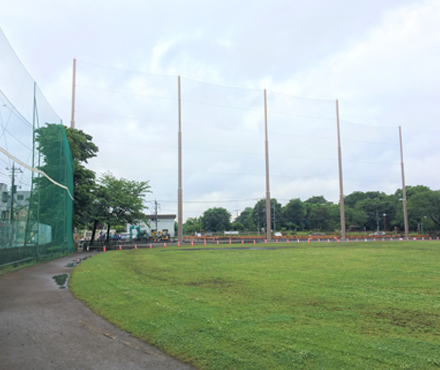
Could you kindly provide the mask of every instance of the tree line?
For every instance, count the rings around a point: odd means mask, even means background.
[[[346,225],[347,229],[352,230],[385,231],[404,230],[403,201],[402,189],[398,189],[395,193],[390,195],[377,191],[362,192],[356,191],[344,197]],[[314,196],[302,202],[299,198],[292,199],[283,206],[275,199],[271,199],[271,230],[276,231],[302,231],[306,230],[327,231],[339,231],[341,227],[340,218],[340,205],[327,200],[322,196]],[[245,208],[232,223],[230,214],[225,208],[210,208],[199,217],[187,219],[184,225],[184,230],[186,234],[203,231],[217,232],[227,230],[260,231],[266,228],[266,199],[261,199],[254,206]],[[431,189],[425,185],[406,186],[409,229],[413,231],[425,231],[440,228],[440,191]]]

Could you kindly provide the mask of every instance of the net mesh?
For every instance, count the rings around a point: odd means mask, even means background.
[[[34,81],[23,66],[0,29],[0,105],[0,201],[0,267],[32,260],[53,258],[73,251],[72,219],[73,211],[73,176],[72,157],[62,121],[53,110]]]
[[[95,158],[90,162],[98,172],[111,171],[117,175],[141,181],[149,180],[153,191],[147,198],[159,202],[162,213],[177,214],[177,180],[178,76],[164,76],[103,66],[83,61],[77,61],[77,80],[76,121],[79,127],[86,126],[100,148],[100,158]],[[183,170],[183,219],[198,217],[210,207],[225,207],[234,217],[246,207],[252,207],[266,196],[265,177],[265,139],[264,90],[258,87],[242,87],[217,84],[181,76],[181,111]],[[296,96],[292,93],[279,92],[267,89],[267,117],[270,177],[270,195],[283,205],[296,198],[304,201],[313,196],[321,196],[335,204],[339,203],[340,190],[339,183],[337,121],[336,100]],[[379,191],[392,194],[401,186],[398,128],[348,105],[345,98],[339,101],[340,132],[342,151],[342,169],[345,195],[358,191]],[[286,86],[286,91],[294,88]]]

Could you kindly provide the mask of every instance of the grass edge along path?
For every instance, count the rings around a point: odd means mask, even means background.
[[[343,243],[330,246],[306,245],[293,249],[259,250],[215,250],[185,251],[175,248],[107,252],[93,257],[75,268],[70,280],[70,289],[93,310],[114,324],[183,361],[190,362],[203,369],[440,369],[440,242],[426,242]]]

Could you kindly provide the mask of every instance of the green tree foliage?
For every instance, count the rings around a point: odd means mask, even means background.
[[[201,218],[188,218],[184,224],[183,227],[184,231],[185,229],[185,234],[189,235],[194,233],[199,232],[203,229],[202,228]]]
[[[291,199],[282,209],[284,220],[285,226],[288,228],[292,228],[300,230],[304,228],[304,221],[306,214],[305,206],[304,205],[299,198]]]
[[[231,224],[231,230],[237,231],[241,231],[245,230],[245,228],[243,224],[239,222],[235,222]]]
[[[253,221],[252,220],[252,211],[253,211],[252,207],[246,207],[240,214],[236,219],[235,222],[238,222],[242,224],[245,228],[245,229],[252,230],[254,225]]]
[[[74,168],[73,179],[75,191],[74,202],[73,226],[76,227],[90,222],[91,214],[91,206],[93,202],[93,191],[95,187],[95,173],[84,166],[84,163],[87,163],[88,159],[95,157],[99,149],[92,141],[93,137],[85,133],[81,130],[65,127],[65,131],[69,144],[71,150]]]
[[[340,209],[340,208],[339,204],[335,204],[330,202],[327,205],[328,218],[327,221],[327,230],[332,230],[330,231],[337,230],[341,230]]]
[[[420,193],[425,193],[432,191],[429,187],[422,185],[415,186],[406,186],[406,190],[408,210],[408,217],[409,229],[413,230],[417,230],[421,217],[424,218],[425,214],[420,216],[419,212],[420,208],[411,206],[411,198],[416,195]],[[398,189],[395,193],[395,196],[397,204],[396,213],[394,221],[394,224],[400,228],[398,229],[403,229],[404,227],[403,205],[402,201],[403,197],[402,189]],[[434,226],[430,225],[432,227]]]
[[[282,205],[274,198],[270,199],[271,209],[271,230],[275,230],[275,226],[278,231],[283,226],[284,222],[284,216],[282,210]],[[253,221],[258,227],[266,229],[266,199],[261,199],[255,204],[253,211]]]
[[[313,216],[313,221],[312,223],[310,222],[311,212],[314,207],[320,206],[324,206],[324,207],[330,203],[323,197],[325,196],[314,196],[304,201],[305,211],[306,212],[305,219],[305,225],[306,229],[310,229],[317,228],[316,225],[316,217],[318,212],[317,210]]]
[[[345,209],[346,225],[348,226],[353,225],[357,226],[361,228],[365,227],[367,220],[367,215],[365,212],[355,205],[353,209],[351,206],[346,206]],[[340,221],[340,213],[339,204],[338,206],[338,210],[339,214],[338,217]]]
[[[147,181],[130,181],[123,178],[118,179],[110,173],[106,173],[99,179],[99,183],[96,189],[93,209],[95,213],[95,221],[102,222],[107,225],[107,242],[110,238],[109,232],[112,225],[131,223],[132,224],[145,219],[143,199],[149,191],[150,187]]]
[[[395,226],[400,230],[404,229],[402,199],[402,190],[398,189],[394,194],[388,195],[383,192],[374,191],[364,192],[357,191],[345,196],[345,219],[347,228],[351,225],[357,225],[361,230],[365,228],[370,231],[375,231],[379,226],[379,230],[384,230],[386,221],[386,231],[393,231]],[[275,199],[271,199],[272,217],[272,230],[274,230],[274,212],[277,230],[306,229],[319,229],[323,231],[331,231],[340,230],[341,225],[339,204],[328,201],[322,196],[314,196],[303,202],[298,198],[290,200],[284,207]],[[417,230],[422,222],[425,231],[435,227],[440,227],[440,191],[433,191],[428,187],[420,185],[407,187],[409,226],[410,230]],[[253,209],[249,207],[242,211],[236,220],[248,230],[261,230],[266,228],[266,199],[261,199],[254,205]],[[213,230],[202,226],[206,230]]]
[[[422,222],[425,217],[432,221],[436,227],[436,228],[440,228],[440,191],[426,190],[425,191],[421,191],[411,196],[408,206],[408,211],[411,215],[412,219],[417,223]]]
[[[394,219],[395,219],[398,202],[394,195],[387,195],[382,192],[367,192],[365,197],[357,202],[354,207],[356,212],[361,212],[366,216],[366,220],[364,224],[358,226],[364,226],[369,230],[376,230],[379,226],[379,230],[383,230],[385,226],[385,218],[387,221],[387,230],[391,230],[395,226]],[[384,218],[383,214],[387,214]]]
[[[217,208],[213,208],[206,210],[201,218],[203,230],[207,231],[211,231],[215,232],[229,230],[231,223],[230,224],[231,215],[226,209],[219,207]]]
[[[328,222],[329,218],[329,214],[328,207],[325,205],[320,205],[318,204],[311,208],[309,219],[310,228],[314,229],[325,230],[327,229]]]

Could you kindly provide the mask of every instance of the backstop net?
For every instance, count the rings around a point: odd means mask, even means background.
[[[61,120],[50,106],[35,82],[23,66],[0,29],[0,207],[0,268],[11,265],[36,259],[54,258],[73,251],[72,223],[73,201],[73,174],[72,159],[69,146]]]

